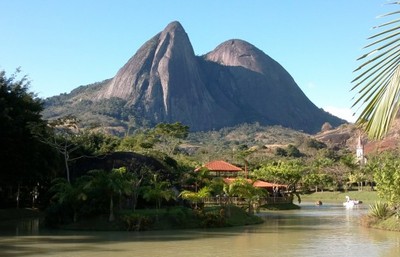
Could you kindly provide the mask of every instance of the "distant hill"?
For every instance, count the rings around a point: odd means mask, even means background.
[[[152,126],[161,122],[180,122],[190,127],[191,131],[207,131],[240,124],[257,122],[262,125],[278,125],[310,133],[319,132],[323,123],[328,122],[334,127],[346,122],[318,108],[306,97],[290,75],[282,66],[259,49],[247,42],[237,39],[229,40],[219,45],[212,51],[202,56],[195,56],[192,46],[186,33],[179,22],[172,22],[162,31],[145,43],[111,79],[78,88],[69,93],[47,98],[44,114],[45,119],[52,119],[67,115],[74,115],[81,119],[84,126],[100,127],[109,132],[120,134],[139,126]]]
[[[331,130],[322,131],[314,135],[314,138],[327,144],[333,147],[345,148],[352,150],[356,149],[358,142],[360,136],[361,136],[361,140],[364,147],[364,153],[367,155],[383,152],[387,150],[394,150],[399,149],[400,143],[400,116],[398,115],[392,124],[387,134],[383,139],[379,140],[373,140],[369,139],[365,132],[354,124],[345,124]]]

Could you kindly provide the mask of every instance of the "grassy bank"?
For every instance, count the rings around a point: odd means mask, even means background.
[[[380,200],[378,196],[376,191],[358,191],[338,192],[334,192],[326,191],[324,192],[316,192],[308,194],[302,194],[301,197],[302,202],[314,202],[319,201],[331,203],[341,203],[345,201],[346,200],[346,196],[348,196],[352,199],[362,200],[364,204],[371,204],[375,202]]]
[[[378,229],[400,232],[400,220],[396,217],[393,215],[389,217],[384,219],[379,219],[368,216],[363,217],[361,223],[365,226]]]

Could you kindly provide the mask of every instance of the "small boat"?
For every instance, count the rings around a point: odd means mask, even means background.
[[[346,202],[343,203],[343,207],[344,206],[347,208],[353,208],[354,206],[358,206],[357,205],[362,203],[362,201],[356,200],[349,199],[351,198],[348,196],[346,196]]]

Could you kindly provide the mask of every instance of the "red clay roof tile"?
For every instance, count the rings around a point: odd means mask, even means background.
[[[208,163],[204,165],[204,167],[211,171],[228,172],[237,172],[242,171],[242,169],[238,167],[226,162],[221,160],[216,160],[218,161],[213,161]]]

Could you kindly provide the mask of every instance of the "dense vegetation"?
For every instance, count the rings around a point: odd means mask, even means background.
[[[16,206],[20,205],[20,201],[35,200],[38,194],[42,195],[43,191],[55,175],[58,168],[58,156],[52,148],[38,140],[35,136],[36,133],[41,133],[45,136],[46,122],[41,119],[41,112],[43,109],[42,101],[36,97],[33,93],[28,92],[29,83],[25,77],[18,79],[18,71],[8,78],[2,70],[0,73],[0,140],[1,144],[0,151],[0,181],[1,185],[0,196],[0,200],[1,206],[5,206],[7,201],[13,200]]]
[[[233,211],[231,197],[240,197],[243,201],[242,209],[248,212],[245,224],[259,222],[251,218],[266,192],[251,186],[255,179],[288,185],[290,194],[300,197],[300,193],[314,192],[327,190],[340,192],[351,190],[356,186],[358,190],[376,190],[387,205],[374,208],[381,218],[396,215],[400,202],[398,156],[394,154],[371,156],[365,166],[360,167],[356,162],[353,152],[331,146],[303,133],[280,127],[264,127],[257,124],[244,124],[236,127],[207,132],[189,133],[189,128],[180,123],[168,124],[162,123],[152,127],[134,125],[130,133],[122,137],[113,136],[95,128],[81,127],[81,122],[71,115],[50,121],[42,120],[43,102],[28,90],[29,83],[23,78],[18,80],[14,74],[8,79],[3,71],[0,75],[0,122],[2,150],[0,157],[0,199],[2,206],[46,208],[48,225],[75,227],[83,221],[105,216],[119,229],[138,230],[165,227],[166,219],[175,224],[179,219],[182,223],[177,227],[188,227],[190,223],[206,226],[224,226],[238,223],[231,220]],[[211,177],[207,170],[193,171],[208,161],[221,159],[241,167],[248,172],[241,174],[241,178],[228,185],[219,178]],[[228,197],[212,208],[204,206],[204,198],[220,195]],[[113,106],[106,105],[105,110],[110,111]],[[150,215],[144,209],[153,209]]]

